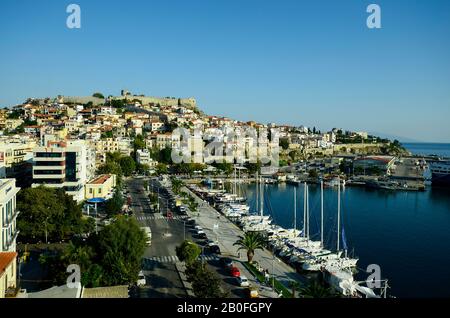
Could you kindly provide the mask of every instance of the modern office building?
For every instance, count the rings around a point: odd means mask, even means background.
[[[56,188],[62,188],[78,202],[84,200],[84,187],[86,183],[92,176],[91,161],[92,160],[84,140],[67,140],[62,141],[54,140],[48,140],[44,146],[36,147],[33,153],[33,182],[32,187],[43,185]]]

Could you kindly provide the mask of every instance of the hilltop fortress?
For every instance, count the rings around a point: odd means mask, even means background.
[[[120,96],[109,96],[105,99],[100,98],[91,96],[60,96],[60,95],[56,98],[56,102],[61,103],[84,104],[91,102],[95,106],[101,105],[105,103],[105,100],[123,100],[125,99],[130,102],[139,102],[143,107],[148,106],[182,106],[194,109],[197,108],[196,98],[192,98],[158,97],[149,96],[141,95],[132,95],[128,90],[122,90]]]

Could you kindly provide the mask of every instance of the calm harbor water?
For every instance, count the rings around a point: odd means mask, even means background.
[[[360,259],[359,267],[365,269],[370,264],[377,264],[381,266],[383,278],[388,278],[391,286],[391,294],[398,297],[450,297],[450,275],[448,271],[450,266],[450,189],[429,188],[426,192],[392,192],[352,187],[346,187],[342,193],[341,200],[342,214],[341,218],[345,231],[349,248]],[[302,228],[303,220],[303,186],[293,186],[285,184],[265,185],[265,199],[264,214],[272,216],[274,222],[286,228],[293,228],[294,212],[294,189],[297,189],[297,228]],[[324,188],[325,243],[328,248],[336,248],[337,218],[337,188]],[[309,193],[310,209],[310,229],[313,239],[320,240],[320,187],[311,185]],[[255,185],[249,185],[244,188],[251,207],[255,207]]]
[[[445,157],[450,157],[450,144],[448,143],[403,143],[403,146],[409,151],[416,155],[437,155]]]

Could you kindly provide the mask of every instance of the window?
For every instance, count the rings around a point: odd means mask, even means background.
[[[64,153],[58,152],[53,153],[41,152],[37,152],[36,154],[35,152],[35,157],[42,158],[61,158],[63,154]]]
[[[68,152],[66,155],[66,181],[73,182],[77,181],[76,178],[76,153],[74,152]]]

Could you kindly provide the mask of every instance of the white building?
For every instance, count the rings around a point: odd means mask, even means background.
[[[78,202],[84,200],[84,187],[88,179],[92,177],[92,162],[87,162],[92,160],[91,155],[88,151],[84,140],[72,140],[68,141],[50,141],[44,146],[36,147],[33,152],[33,182],[32,187],[36,187],[42,185],[55,188],[62,188]]]
[[[19,233],[16,225],[16,221],[18,213],[16,206],[16,196],[20,189],[16,187],[15,183],[15,179],[0,179],[0,229],[1,233],[0,238],[0,252],[16,252],[16,241],[18,233]]]
[[[142,150],[140,149],[136,151],[136,160],[138,164],[143,164],[147,165],[151,168],[155,167],[157,164],[157,162],[152,159],[150,155],[150,153],[148,149],[144,149]]]

